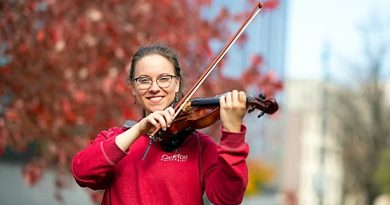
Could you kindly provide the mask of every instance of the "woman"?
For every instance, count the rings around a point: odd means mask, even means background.
[[[95,190],[101,189],[105,190],[101,204],[105,205],[110,204],[124,205],[137,204],[147,205],[164,204],[196,205],[203,204],[203,195],[205,191],[208,198],[213,204],[241,204],[247,183],[247,173],[246,158],[250,149],[245,142],[246,127],[241,123],[246,111],[246,93],[234,90],[220,97],[221,140],[218,144],[210,137],[198,131],[192,133],[172,152],[165,152],[160,145],[149,138],[147,133],[151,133],[158,127],[165,131],[173,121],[174,109],[170,106],[177,101],[181,91],[181,71],[176,53],[171,49],[163,45],[152,45],[139,49],[132,57],[129,79],[131,82],[132,92],[138,103],[144,110],[144,117],[132,126],[115,127],[99,133],[89,146],[77,153],[72,162],[72,172],[77,183],[83,187],[88,187]]]

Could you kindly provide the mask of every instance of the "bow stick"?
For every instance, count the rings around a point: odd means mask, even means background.
[[[237,32],[234,35],[220,52],[217,56],[207,68],[206,70],[198,80],[195,84],[179,102],[174,108],[175,112],[173,119],[177,118],[176,117],[185,106],[201,85],[210,74],[215,68],[216,66],[222,59],[231,47],[237,40],[239,38],[246,28],[260,11],[263,5],[259,2],[253,10],[250,15],[241,26]],[[161,128],[156,128],[152,134],[148,134],[150,138],[156,141],[158,141],[155,136]]]

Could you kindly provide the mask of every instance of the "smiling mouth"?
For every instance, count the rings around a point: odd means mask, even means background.
[[[158,103],[164,98],[161,96],[155,96],[153,97],[152,97],[146,98],[153,103]]]

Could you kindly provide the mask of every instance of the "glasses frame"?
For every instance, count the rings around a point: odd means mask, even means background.
[[[152,86],[153,82],[157,82],[155,83],[161,88],[166,88],[170,87],[173,78],[177,78],[176,79],[180,78],[180,77],[176,75],[166,74],[161,74],[161,75],[156,78],[157,79],[152,79],[150,76],[144,75],[137,77],[132,79],[132,81],[134,81],[137,86],[139,90],[147,90]],[[142,78],[148,78],[150,81],[149,86],[146,88],[140,88],[141,84],[138,80]],[[159,79],[163,78],[161,77],[170,77],[169,83],[167,86],[161,87],[159,83]]]

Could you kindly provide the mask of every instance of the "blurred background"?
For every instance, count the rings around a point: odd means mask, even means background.
[[[198,92],[198,96],[213,96],[233,89],[246,90],[250,95],[257,96],[261,93],[276,99],[280,107],[277,113],[258,118],[258,111],[245,115],[245,122],[248,128],[247,141],[251,148],[248,163],[250,181],[242,204],[255,205],[390,205],[390,2],[385,0],[343,0],[263,0],[263,8]],[[90,142],[100,130],[121,125],[126,119],[140,119],[140,108],[135,105],[126,81],[130,56],[140,46],[161,41],[175,48],[180,54],[187,89],[192,85],[257,4],[255,0],[239,1],[207,0],[104,0],[77,1],[39,0],[1,0],[0,5],[0,196],[2,205],[26,204],[98,204],[101,194],[77,186],[70,173],[70,164],[73,156]],[[218,133],[211,127],[204,130],[218,139]]]

